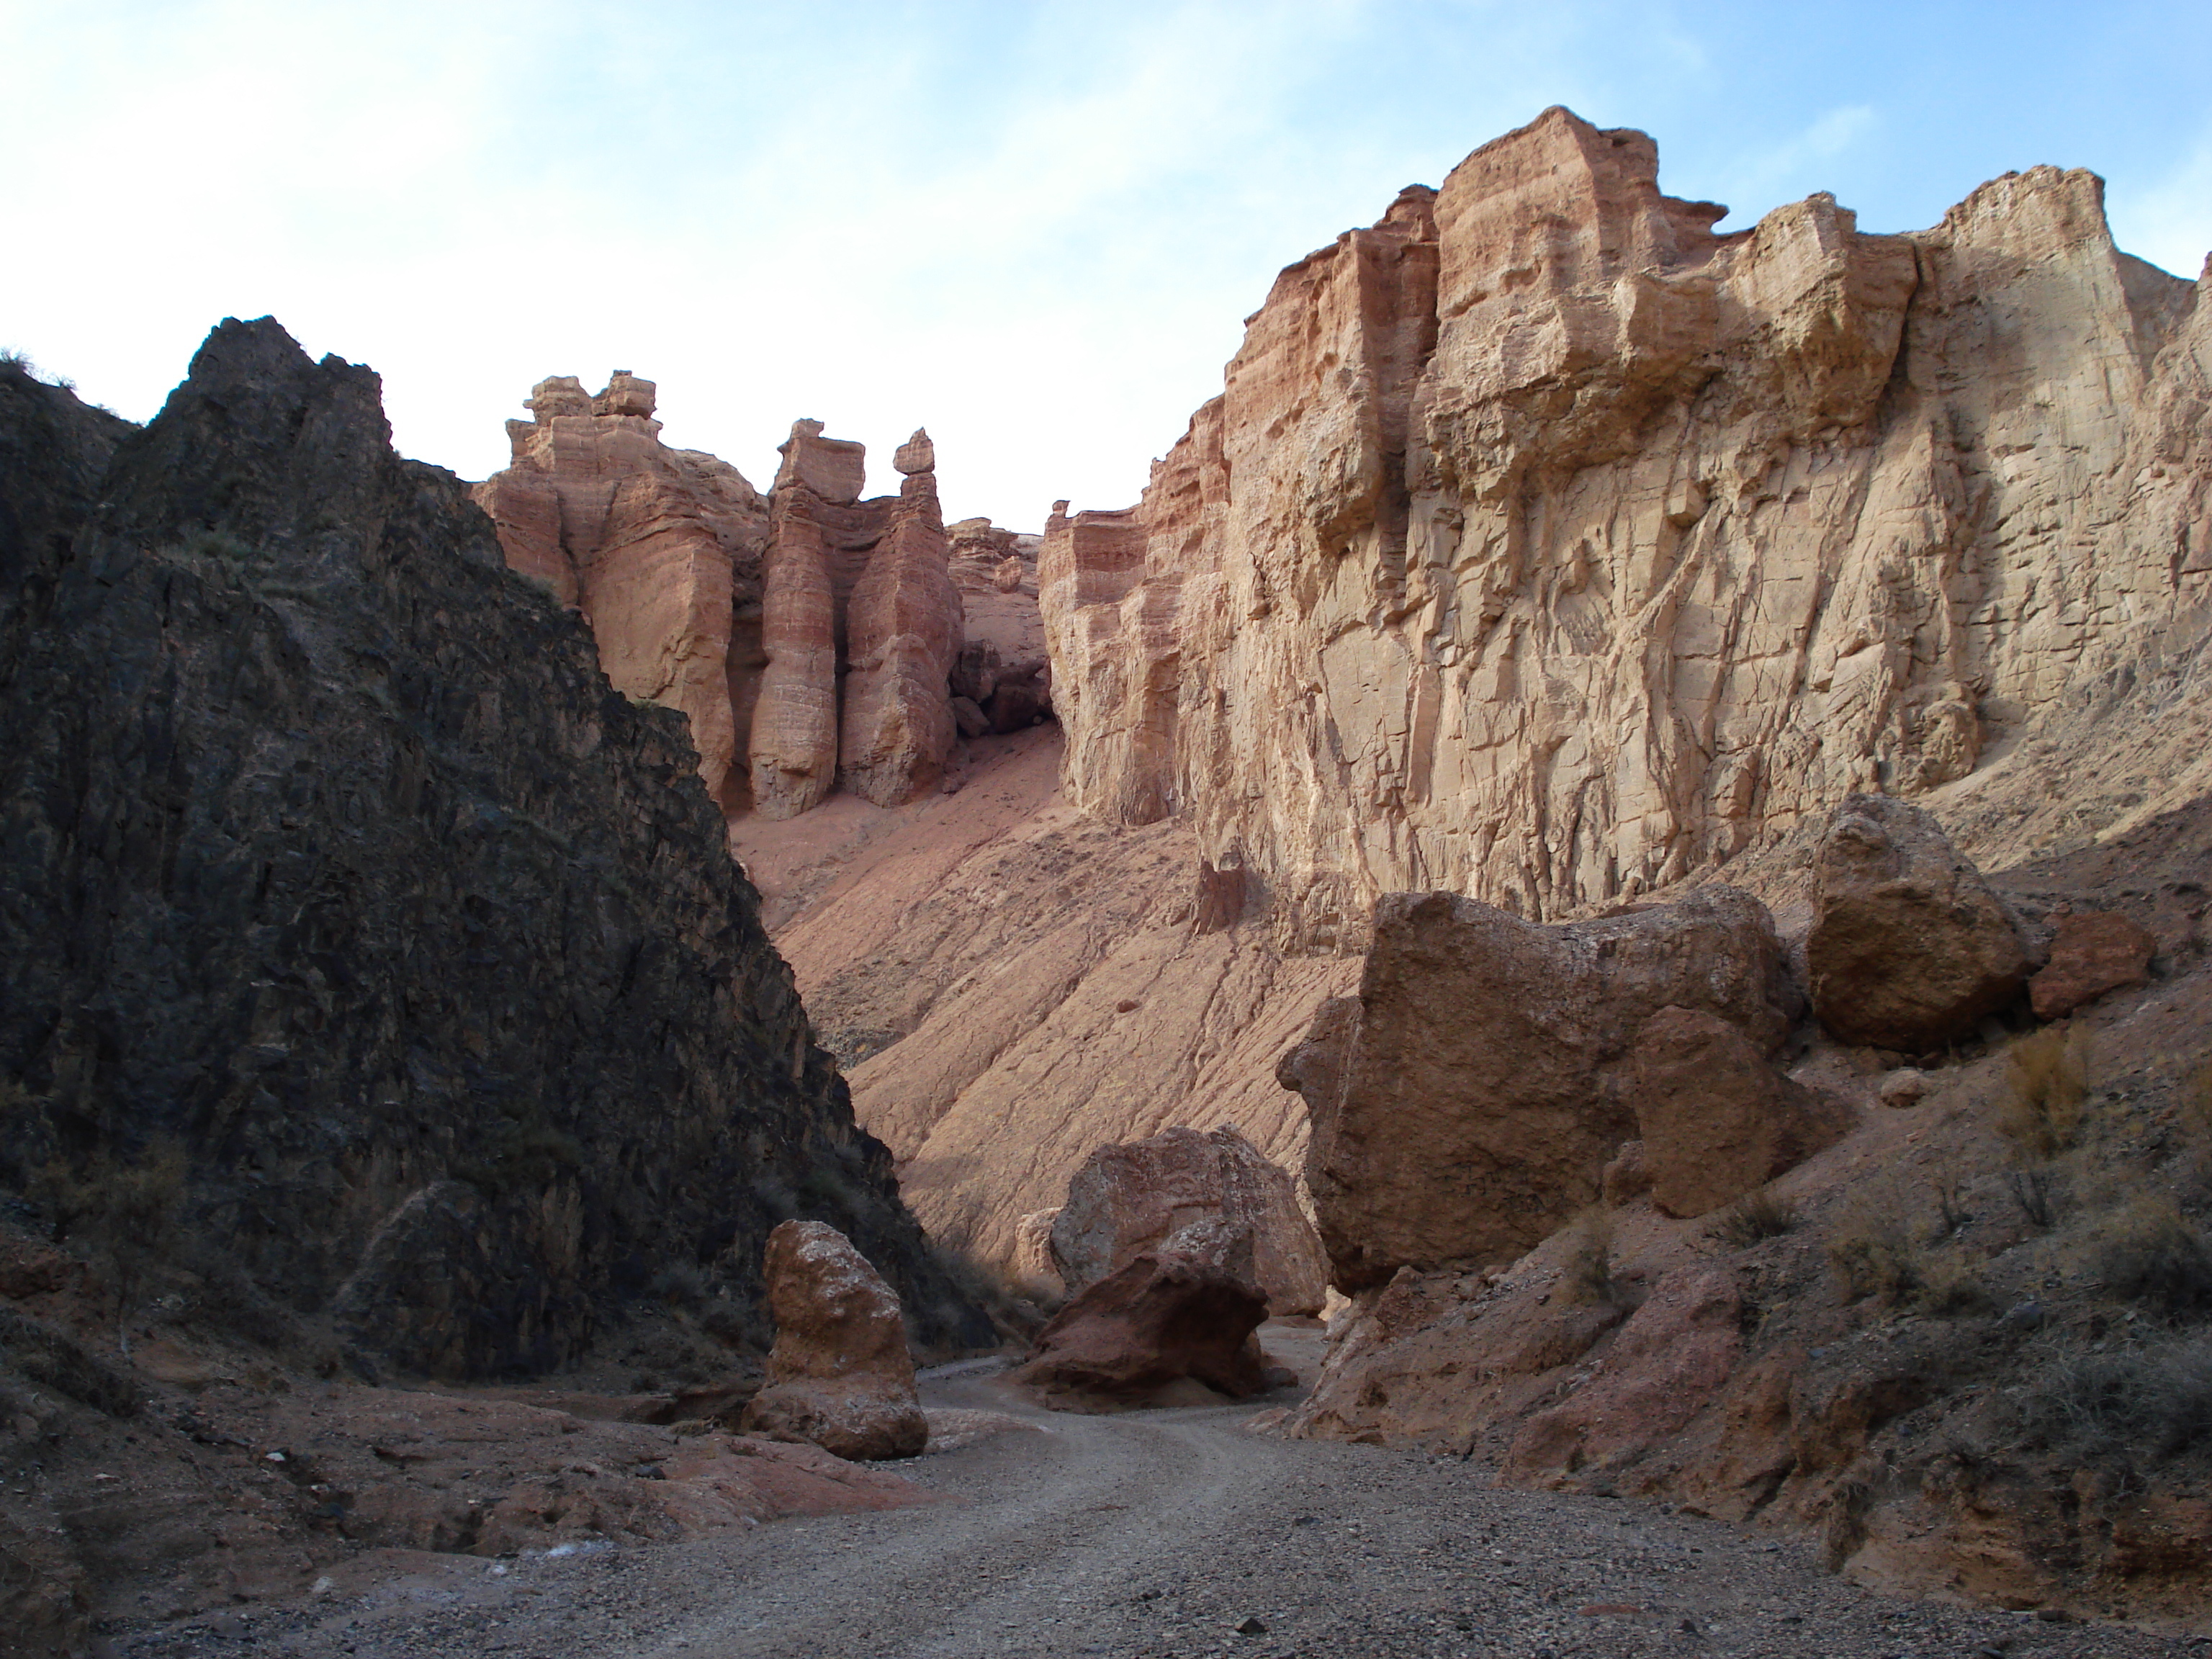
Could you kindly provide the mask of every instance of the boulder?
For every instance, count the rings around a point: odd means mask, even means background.
[[[769,1235],[763,1269],[777,1334],[768,1361],[769,1383],[745,1409],[741,1425],[749,1431],[810,1441],[840,1457],[863,1461],[917,1455],[925,1447],[928,1427],[919,1401],[899,1298],[870,1264],[836,1229],[816,1221],[787,1221]]]
[[[1722,1207],[1841,1139],[1851,1126],[1849,1109],[1781,1075],[1739,1027],[1708,1012],[1669,1006],[1644,1022],[1626,1066],[1627,1085],[1642,1136],[1641,1156],[1656,1207],[1672,1216],[1693,1218]],[[1612,1188],[1613,1165],[1607,1165],[1607,1183]]]
[[[1268,1311],[1259,1285],[1209,1255],[1159,1251],[1143,1253],[1077,1296],[1039,1333],[1028,1361],[1010,1375],[1052,1395],[1127,1401],[1140,1399],[1187,1378],[1236,1398],[1248,1397],[1265,1391],[1264,1360],[1254,1334]]]
[[[2154,936],[2122,914],[2094,911],[2072,914],[2059,921],[2047,964],[2027,981],[2031,1004],[2039,1018],[2057,1019],[2113,990],[2140,986],[2148,981],[2150,961],[2158,946]]]
[[[1646,1019],[1669,1006],[1704,1012],[1740,1031],[1752,1053],[1770,1053],[1789,1029],[1797,1004],[1771,917],[1762,904],[1738,890],[1713,887],[1682,900],[1568,925],[1538,926],[1476,901],[1444,894],[1388,896],[1378,907],[1358,998],[1322,1004],[1306,1042],[1284,1058],[1277,1074],[1304,1094],[1312,1127],[1306,1171],[1334,1283],[1347,1291],[1383,1282],[1401,1267],[1429,1267],[1455,1260],[1501,1263],[1520,1255],[1599,1197],[1603,1166],[1638,1130],[1619,1073]]]
[[[1925,810],[1888,796],[1854,794],[1838,806],[1816,855],[1814,916],[1806,945],[1814,1012],[1838,1040],[1915,1054],[1933,1051],[1969,1033],[1978,1021],[2014,1000],[2028,975],[2029,957],[2016,918]]]
[[[1180,1248],[1175,1242],[1196,1223],[1220,1222],[1247,1231],[1252,1271],[1273,1315],[1318,1313],[1327,1290],[1327,1265],[1317,1235],[1298,1204],[1294,1180],[1231,1127],[1204,1131],[1178,1126],[1146,1139],[1099,1147],[1070,1180],[1066,1200],[1050,1226],[1050,1249],[1054,1265],[1070,1293],[1080,1292],[1147,1251]]]

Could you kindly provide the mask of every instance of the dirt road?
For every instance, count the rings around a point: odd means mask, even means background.
[[[1623,1501],[1493,1491],[1457,1462],[1371,1447],[1276,1442],[1243,1431],[1249,1408],[1182,1409],[1088,1418],[1035,1411],[974,1366],[925,1379],[931,1405],[1009,1413],[1034,1425],[902,1467],[949,1501],[896,1512],[784,1522],[699,1543],[495,1564],[467,1559],[309,1613],[235,1615],[118,1644],[121,1652],[175,1659],[240,1652],[345,1655],[359,1659],[739,1659],[965,1658],[969,1656],[2096,1656],[2106,1659],[2204,1650],[2136,1632],[1880,1598],[1821,1573],[1813,1547]]]

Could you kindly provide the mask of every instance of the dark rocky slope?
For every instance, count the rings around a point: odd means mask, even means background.
[[[571,1361],[670,1269],[756,1321],[761,1243],[777,1220],[803,1212],[845,1229],[902,1291],[922,1340],[990,1340],[989,1328],[937,1266],[897,1194],[883,1146],[854,1126],[844,1081],[819,1048],[701,784],[682,717],[614,694],[584,626],[505,569],[490,524],[453,476],[393,454],[374,373],[331,357],[313,363],[273,320],[219,325],[158,417],[135,431],[5,365],[0,374],[0,1176],[33,1195],[31,1214],[158,1251],[161,1271],[281,1330],[330,1327],[357,1355],[453,1378],[540,1370]]]

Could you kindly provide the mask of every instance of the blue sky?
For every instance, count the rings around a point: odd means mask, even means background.
[[[946,510],[1035,529],[1054,498],[1123,506],[1206,396],[1276,270],[1553,103],[1656,137],[1668,191],[1730,204],[1732,228],[1815,190],[1830,190],[1872,230],[1923,228],[1986,177],[2046,161],[2101,172],[2121,246],[2193,277],[2212,239],[2212,5],[1814,4],[1121,0],[1117,3],[526,3],[0,0],[0,341],[134,419],[149,416],[217,318],[274,313],[305,344],[378,368],[400,448],[476,478],[504,462],[503,422],[538,377],[629,368],[659,381],[667,441],[720,453],[764,484],[791,419],[809,415],[870,444],[872,487],[890,488],[888,449],[921,423],[936,437]]]

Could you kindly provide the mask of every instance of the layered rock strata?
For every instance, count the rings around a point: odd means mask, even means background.
[[[1917,795],[1965,777],[2059,714],[2191,647],[2212,567],[2212,483],[2205,466],[2212,316],[2195,287],[2113,248],[2094,175],[2041,167],[1985,185],[1928,232],[1870,235],[1826,195],[1775,210],[1749,231],[1716,234],[1722,208],[1662,196],[1651,141],[1553,111],[1473,154],[1435,191],[1408,189],[1382,219],[1283,271],[1209,402],[1131,510],[1054,515],[1038,566],[1073,801],[1115,823],[1186,817],[1210,866],[1242,869],[1291,948],[1357,948],[1381,892],[1446,888],[1538,918],[1645,890],[1773,840],[1856,789]]]
[[[473,491],[496,524],[507,561],[590,622],[605,672],[619,691],[684,712],[709,792],[728,812],[787,817],[809,809],[840,783],[882,805],[897,804],[935,782],[955,736],[949,673],[964,641],[960,592],[949,573],[950,548],[935,490],[933,446],[921,431],[898,451],[899,495],[864,501],[864,447],[823,436],[820,422],[796,422],[774,489],[764,498],[735,469],[706,453],[672,449],[659,442],[654,384],[619,370],[595,397],[572,376],[540,381],[528,402],[533,419],[507,422],[514,462]],[[1018,567],[997,607],[1016,617],[1025,602]]]
[[[654,383],[617,370],[603,392],[589,395],[575,377],[556,376],[538,383],[526,404],[533,418],[506,423],[514,456],[509,467],[474,488],[475,499],[493,518],[508,564],[584,615],[598,644],[601,667],[619,692],[681,710],[687,717],[708,793],[726,806],[743,806],[746,779],[742,761],[760,669],[761,562],[766,541],[769,504],[734,467],[703,453],[672,449],[660,443]]]
[[[896,805],[937,782],[955,735],[949,677],[963,641],[961,599],[947,571],[949,551],[935,489],[933,446],[921,431],[897,452],[902,482],[898,497],[861,501],[865,457],[860,444],[823,438],[820,422],[795,423],[773,494],[763,583],[763,637],[766,664],[751,723],[750,761],[753,805],[769,817],[790,817],[817,805],[839,781],[878,805]]]
[[[4,367],[8,523],[46,528],[6,545],[37,605],[1,669],[0,1087],[7,1180],[153,1181],[174,1166],[162,1222],[181,1266],[222,1275],[247,1306],[337,1316],[365,1355],[454,1377],[535,1370],[573,1360],[672,1262],[757,1310],[759,1249],[771,1226],[801,1210],[835,1222],[900,1287],[927,1342],[989,1329],[936,1266],[896,1194],[885,1149],[854,1126],[845,1084],[813,1035],[675,717],[614,692],[581,623],[507,569],[493,526],[453,477],[392,453],[374,373],[333,358],[311,362],[272,320],[218,326],[155,421],[124,438]]]

